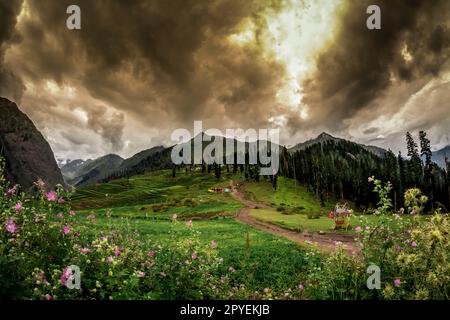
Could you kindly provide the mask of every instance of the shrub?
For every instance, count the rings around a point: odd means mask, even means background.
[[[404,196],[405,204],[408,208],[408,212],[412,213],[413,214],[418,214],[422,213],[424,206],[427,202],[428,200],[427,196],[423,195],[420,189],[416,188],[412,188],[407,190],[406,189]]]
[[[450,295],[450,243],[449,239],[450,229],[449,215],[437,212],[432,216],[424,221],[417,216],[405,217],[398,215],[391,217],[383,217],[376,223],[367,224],[360,230],[360,242],[363,249],[362,251],[365,261],[371,262],[380,267],[385,285],[382,294],[382,298],[391,299],[448,299]]]
[[[358,260],[344,252],[343,246],[337,243],[336,250],[330,256],[326,257],[322,260],[313,260],[311,263],[310,271],[307,277],[306,286],[306,291],[308,295],[317,299],[331,299],[335,300],[352,299],[356,299],[361,297],[359,288],[364,281],[364,275],[363,264]],[[314,249],[311,254],[313,257],[319,255]]]
[[[417,216],[383,215],[375,222],[361,217],[361,225],[356,227],[358,234],[358,244],[362,250],[360,256],[350,256],[344,253],[339,243],[335,252],[323,260],[317,260],[311,264],[306,291],[311,297],[323,299],[450,299],[450,220],[448,215],[437,212],[428,219],[424,220]],[[367,276],[366,271],[368,266],[374,264],[381,269],[381,290],[369,290],[366,285]]]
[[[374,188],[373,192],[377,193],[379,197],[379,200],[377,209],[378,213],[383,214],[385,214],[390,213],[393,207],[392,202],[389,196],[392,189],[392,184],[388,181],[383,187],[381,180],[376,179],[373,176],[368,178],[368,182],[374,184]]]

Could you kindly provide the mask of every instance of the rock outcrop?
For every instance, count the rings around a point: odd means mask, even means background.
[[[60,170],[55,159],[52,149],[41,133],[37,129],[31,120],[24,113],[20,111],[16,104],[4,98],[0,97],[0,154],[6,159],[6,173],[5,177],[14,184],[20,184],[25,191],[34,185],[32,184],[40,178],[45,182],[48,188],[53,188],[57,184],[65,184]]]

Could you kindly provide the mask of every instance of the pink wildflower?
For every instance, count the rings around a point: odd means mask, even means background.
[[[195,252],[191,254],[191,256],[192,260],[193,260],[197,259],[197,255]]]
[[[43,221],[47,218],[41,213],[37,213],[34,218],[34,220],[36,223],[42,221]]]
[[[334,217],[334,212],[332,211],[330,211],[327,216],[329,217],[327,218],[333,219]]]
[[[63,228],[63,232],[66,236],[67,235],[70,233],[70,227],[69,225],[65,225]]]
[[[210,246],[211,249],[216,249],[218,245],[217,246],[217,241],[216,243],[213,239],[213,241],[211,241]]]
[[[44,190],[45,188],[45,183],[42,179],[38,179],[38,181],[33,184],[36,185],[40,190]]]
[[[398,278],[394,280],[394,285],[395,287],[399,287],[401,284],[401,280]]]
[[[90,252],[91,250],[90,249],[85,247],[86,248],[82,248],[81,251],[83,254],[86,254]]]
[[[53,298],[50,294],[46,294],[45,296],[46,300],[53,300]]]
[[[21,201],[18,201],[14,208],[15,208],[16,213],[20,212],[22,209],[23,208],[22,203]]]
[[[71,269],[67,268],[64,268],[60,278],[60,283],[64,286],[66,286],[66,282],[71,278],[72,274],[72,273]]]
[[[46,194],[47,200],[51,202],[52,202],[56,201],[57,197],[57,193],[55,191],[51,191],[47,193]]]
[[[75,213],[72,209],[69,213],[69,215],[73,217],[74,215],[75,217]]]
[[[58,200],[59,205],[60,204],[64,204],[65,203],[65,199],[62,197],[61,196]]]
[[[11,218],[9,219],[8,220],[6,224],[6,229],[9,233],[13,234],[17,231],[17,227],[14,223],[12,219]]]
[[[414,240],[411,244],[412,247],[415,248],[417,247],[417,244]]]
[[[141,278],[145,277],[145,273],[141,271],[137,271],[136,273],[139,278]]]
[[[368,177],[368,182],[370,183],[374,181],[374,178],[372,177]]]
[[[6,194],[7,197],[11,197],[14,196],[17,189],[17,185],[14,185],[13,188],[9,189]]]
[[[107,262],[110,263],[112,263],[114,260],[112,256],[108,256],[107,258]]]
[[[117,258],[121,253],[122,249],[123,248],[118,247],[116,247],[114,254]]]
[[[355,231],[360,232],[362,230],[360,226],[357,226],[355,229]]]
[[[148,251],[147,255],[150,257],[153,257],[155,254],[155,252],[153,251]]]

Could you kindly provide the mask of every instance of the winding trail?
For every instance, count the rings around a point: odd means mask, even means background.
[[[345,250],[350,254],[358,254],[360,250],[356,244],[352,235],[334,234],[336,233],[321,234],[310,232],[299,232],[291,231],[267,222],[261,221],[249,215],[251,210],[257,208],[272,208],[264,203],[249,200],[239,191],[235,185],[231,182],[231,196],[235,199],[242,203],[245,207],[240,209],[236,217],[239,221],[250,225],[260,230],[279,236],[284,237],[299,244],[316,244],[319,249],[330,252],[335,250],[336,246],[335,242],[341,242]]]

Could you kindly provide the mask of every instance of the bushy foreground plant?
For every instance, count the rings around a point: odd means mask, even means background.
[[[190,236],[179,242],[180,237],[174,228],[171,241],[164,244],[149,241],[143,242],[139,234],[114,230],[103,233],[94,232],[88,226],[76,223],[75,214],[68,205],[69,196],[60,185],[56,191],[46,192],[44,183],[40,181],[36,183],[37,197],[20,192],[18,185],[10,187],[3,177],[4,162],[0,162],[0,297],[4,299],[34,298],[39,299],[161,299],[198,299],[222,297],[227,287],[227,276],[220,277],[217,271],[222,260],[218,255],[215,241],[206,247],[198,241],[198,233],[192,229],[192,222],[185,226],[191,230]],[[67,267],[73,265],[79,266],[81,273],[81,289],[68,289],[67,285],[72,273]],[[179,223],[174,219],[173,224]]]
[[[357,238],[357,243],[360,249],[360,255],[350,256],[344,253],[341,244],[337,245],[336,251],[323,260],[316,261],[309,274],[306,289],[308,295],[322,299],[450,299],[450,222],[449,215],[437,211],[432,215],[425,217],[414,214],[410,215],[397,214],[386,211],[389,207],[389,203],[386,199],[388,190],[381,187],[381,181],[375,184],[376,191],[381,191],[379,215],[377,220],[360,217],[360,225],[356,226]],[[370,290],[367,286],[367,268],[371,265],[379,266],[381,273],[381,288]],[[410,197],[411,209],[412,214],[420,212],[420,205],[427,201],[420,191],[405,192],[405,198]],[[420,203],[413,200],[420,198]],[[372,178],[369,182],[377,181]]]
[[[399,216],[382,216],[378,222],[374,223],[363,219],[358,227],[358,244],[361,249],[360,255],[351,256],[345,253],[341,245],[337,244],[336,251],[322,260],[314,260],[306,284],[306,291],[309,296],[320,299],[450,299],[450,220],[448,215],[437,212],[428,220],[422,221],[416,216],[410,219]],[[369,276],[366,269],[371,265],[379,266],[381,273],[381,289],[368,289],[366,282]]]

